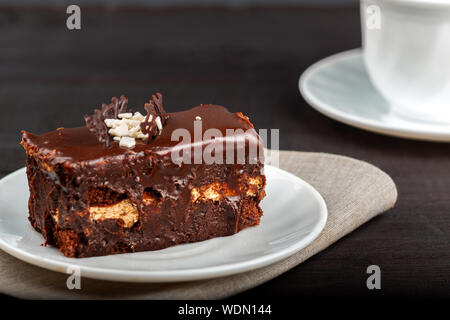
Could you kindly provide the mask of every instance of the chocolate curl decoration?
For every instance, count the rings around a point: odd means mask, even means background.
[[[161,126],[165,126],[164,125],[168,117],[168,116],[163,107],[162,100],[163,102],[163,97],[161,93],[157,93],[156,95],[152,95],[152,99],[147,103],[144,104],[144,107],[147,112],[145,119],[140,123],[142,133],[148,135],[147,144],[151,139],[151,138],[159,134],[162,129],[158,127],[157,118],[159,117],[161,122]]]
[[[95,135],[100,143],[104,143],[106,147],[109,147],[111,143],[111,138],[108,132],[108,128],[105,123],[105,119],[117,119],[119,114],[127,112],[128,100],[126,96],[122,95],[119,99],[116,97],[112,97],[110,105],[102,104],[101,109],[95,109],[93,114],[91,116],[85,115],[84,118],[86,123],[86,127]]]

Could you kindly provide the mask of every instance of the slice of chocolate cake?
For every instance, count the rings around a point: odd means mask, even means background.
[[[126,110],[128,101],[123,96],[95,111],[94,115],[85,117],[87,126],[76,128],[60,128],[55,131],[38,136],[24,131],[22,143],[27,155],[27,172],[30,193],[29,204],[29,219],[34,228],[42,234],[48,244],[56,245],[66,257],[86,257],[131,252],[162,249],[176,244],[200,241],[220,236],[231,235],[247,227],[257,225],[262,215],[259,203],[264,196],[265,180],[262,157],[262,142],[248,119],[240,113],[230,113],[226,108],[215,105],[201,105],[186,111],[166,114],[162,108],[162,96],[158,95],[144,108],[148,111],[146,116]]]

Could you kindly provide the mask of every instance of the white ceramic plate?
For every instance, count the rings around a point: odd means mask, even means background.
[[[33,229],[28,221],[27,201],[29,196],[25,168],[19,170],[0,180],[0,248],[19,259],[44,268],[60,272],[66,272],[67,268],[73,266],[79,267],[83,277],[117,281],[140,282],[161,282],[184,281],[211,278],[234,274],[265,266],[290,256],[308,245],[321,233],[327,218],[327,209],[324,200],[314,188],[299,178],[278,168],[266,165],[265,172],[267,179],[266,198],[262,201],[263,217],[259,226],[246,229],[232,236],[218,238],[196,243],[178,245],[163,250],[78,259],[64,257],[57,248],[41,246],[44,241],[43,237]]]
[[[373,86],[365,67],[361,49],[356,49],[337,54],[324,59],[310,66],[301,76],[299,82],[300,91],[304,99],[314,108],[325,115],[336,120],[356,127],[383,134],[406,138],[435,141],[450,142],[450,125],[432,123],[402,116],[391,111],[391,105]]]

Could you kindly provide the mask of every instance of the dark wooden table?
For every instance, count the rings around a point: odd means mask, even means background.
[[[309,107],[297,91],[297,81],[301,73],[312,63],[331,54],[360,46],[359,11],[357,7],[321,8],[161,9],[82,7],[82,31],[67,31],[65,8],[2,7],[0,11],[0,150],[1,154],[0,171],[2,176],[24,165],[24,154],[19,144],[21,128],[40,134],[60,126],[69,127],[83,125],[82,115],[114,95],[127,94],[132,104],[141,105],[155,91],[164,92],[167,110],[174,111],[202,103],[217,103],[249,115],[256,126],[262,128],[280,128],[281,148],[342,154],[370,162],[390,174],[397,184],[399,192],[398,204],[393,210],[373,220],[306,262],[270,282],[241,294],[235,298],[269,297],[294,295],[300,297],[332,296],[347,297],[449,297],[450,259],[450,145],[403,140],[362,131],[326,118]],[[366,267],[371,264],[380,265],[382,273],[382,290],[375,292],[366,289]]]

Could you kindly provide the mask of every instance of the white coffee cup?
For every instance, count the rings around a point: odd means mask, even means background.
[[[361,0],[361,14],[364,60],[371,79],[374,85],[379,91],[392,105],[392,111],[405,116],[432,122],[450,123],[450,0]]]

